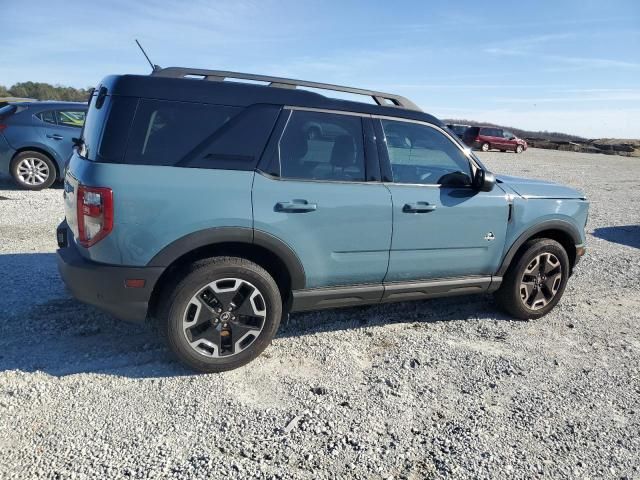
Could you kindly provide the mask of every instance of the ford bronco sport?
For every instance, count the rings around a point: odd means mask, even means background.
[[[124,320],[157,322],[178,358],[196,370],[211,372],[237,368],[258,356],[272,340],[284,313],[290,312],[421,299],[451,295],[494,292],[499,305],[516,318],[531,319],[543,316],[558,303],[578,258],[584,254],[588,205],[582,193],[554,183],[504,176],[495,177],[441,122],[401,96],[333,85],[237,73],[171,67],[143,76],[127,75],[106,77],[92,95],[82,136],[67,169],[64,191],[66,219],[58,228],[58,266],[71,294]],[[302,87],[370,96],[376,104],[333,99]]]

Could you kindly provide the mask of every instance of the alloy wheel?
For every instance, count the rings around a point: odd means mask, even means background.
[[[550,253],[541,253],[532,259],[526,268],[523,274],[520,285],[520,297],[525,306],[531,310],[538,310],[543,308],[551,302],[556,295],[562,282],[562,267],[558,258],[554,255]]]
[[[46,162],[41,159],[32,157],[26,157],[19,162],[17,166],[17,174],[19,178],[25,185],[36,186],[44,184],[48,180],[50,173],[49,167]]]
[[[204,286],[191,298],[184,312],[182,325],[184,334],[191,348],[200,354],[209,357],[227,357],[238,354],[253,344],[260,334],[264,326],[267,310],[263,294],[250,282],[237,278],[223,278],[212,282]]]

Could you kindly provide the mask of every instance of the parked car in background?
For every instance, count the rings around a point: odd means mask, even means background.
[[[458,138],[462,139],[464,134],[469,127],[470,129],[470,125],[458,124],[447,124],[446,126],[452,131],[455,133]]]
[[[540,318],[558,303],[575,264],[585,252],[585,225],[589,208],[582,192],[545,181],[493,175],[438,119],[422,111],[408,99],[392,94],[266,76],[183,68],[165,68],[148,75],[107,76],[92,96],[86,126],[66,168],[64,201],[66,220],[58,226],[58,267],[73,296],[125,320],[157,322],[176,356],[193,368],[207,372],[228,370],[248,363],[268,346],[287,312],[402,301],[452,295],[495,292],[499,304],[515,318]],[[379,105],[333,99],[295,86],[360,93],[374,99]],[[264,81],[268,86],[234,82],[224,78]],[[193,80],[194,76],[215,78],[222,81]]]
[[[39,190],[51,186],[56,180],[62,178],[65,164],[72,152],[74,137],[80,137],[88,106],[84,103],[64,102],[36,102],[12,103],[0,108],[0,172],[11,176],[17,185],[28,190]]]
[[[469,147],[480,149],[486,152],[494,148],[503,152],[512,151],[516,153],[520,153],[527,149],[527,143],[525,140],[518,138],[511,132],[495,127],[476,127],[467,128],[463,136],[463,140]]]

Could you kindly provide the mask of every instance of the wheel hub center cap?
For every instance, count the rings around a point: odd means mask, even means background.
[[[228,312],[223,312],[220,316],[220,320],[224,322],[226,322],[230,320],[231,318],[231,314]]]

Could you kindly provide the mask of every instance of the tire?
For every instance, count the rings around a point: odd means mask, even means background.
[[[569,259],[566,250],[555,240],[540,238],[529,240],[525,245],[521,253],[510,265],[499,289],[494,295],[498,305],[508,313],[515,317],[523,320],[540,318],[548,313],[558,303],[564,292],[569,275],[570,269]],[[540,269],[541,265],[544,269],[544,274]]]
[[[519,154],[522,153],[523,149],[522,145],[517,145],[515,151],[515,153]]]
[[[487,144],[486,142],[481,145],[481,150],[484,152],[488,152],[490,150],[490,146],[488,142]]]
[[[55,181],[57,177],[57,171],[54,163],[48,156],[39,152],[31,151],[24,151],[15,156],[11,163],[10,170],[11,175],[15,183],[21,188],[34,191],[49,188]]]
[[[193,369],[205,373],[220,372],[235,369],[248,363],[260,355],[271,342],[279,326],[282,314],[282,303],[279,289],[272,277],[261,267],[245,259],[233,257],[216,257],[192,265],[180,280],[163,291],[163,300],[159,310],[159,318],[171,350],[181,362]],[[233,301],[239,303],[233,308]]]

